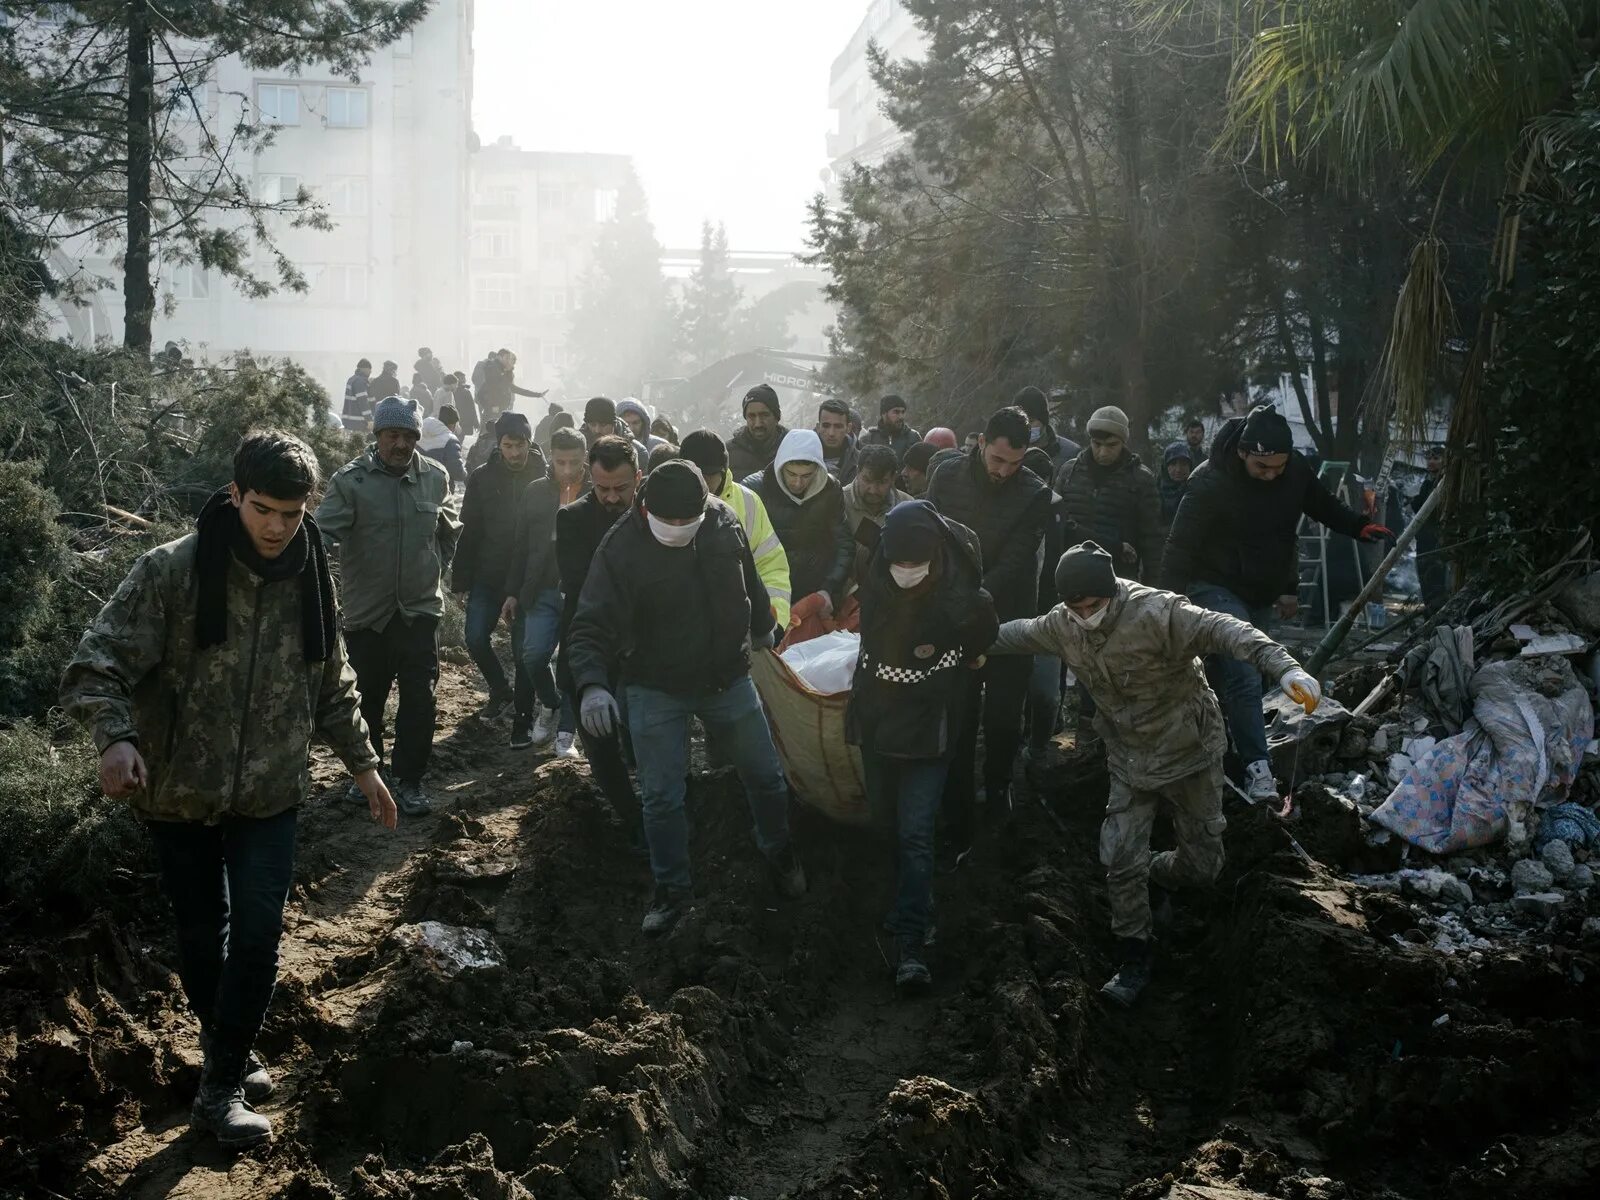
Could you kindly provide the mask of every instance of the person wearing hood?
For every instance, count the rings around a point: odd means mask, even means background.
[[[392,398],[379,403],[373,413],[374,440],[361,455],[335,472],[315,515],[325,542],[338,545],[342,628],[360,695],[361,709],[377,758],[383,758],[386,707],[391,690],[399,690],[391,758],[398,809],[409,817],[432,811],[423,781],[431,757],[436,715],[435,690],[439,675],[437,633],[444,606],[443,580],[461,533],[457,505],[445,468],[417,451],[421,422],[416,402]],[[358,791],[347,798],[363,800]]]
[[[555,427],[555,418],[565,411],[561,405],[555,402],[550,402],[547,406],[547,412],[539,421],[535,427],[534,440],[548,455],[550,449],[551,435]]]
[[[916,444],[909,449],[901,465],[899,481],[904,491],[914,498],[921,498],[925,493],[928,486],[932,460],[939,451],[939,447],[927,441],[923,441]]]
[[[878,540],[878,531],[882,529],[890,511],[898,505],[915,497],[895,487],[897,466],[892,449],[886,446],[869,446],[860,451],[858,472],[854,481],[844,488],[843,495],[846,525],[854,544],[854,565],[851,576],[858,581],[863,581]]]
[[[452,427],[460,423],[455,408],[445,405],[440,408],[440,416],[430,416],[423,419],[418,447],[423,454],[446,468],[452,486],[465,485],[467,476],[463,465],[460,440]]]
[[[1293,617],[1298,608],[1300,520],[1306,516],[1340,534],[1368,542],[1392,538],[1390,531],[1342,504],[1323,484],[1303,455],[1294,449],[1288,421],[1273,408],[1263,405],[1225,423],[1216,435],[1208,461],[1195,468],[1169,531],[1161,571],[1162,587],[1188,595],[1195,604],[1267,628],[1274,611],[1285,620]],[[1265,736],[1261,674],[1248,664],[1217,657],[1209,664],[1252,800],[1268,800],[1278,795]]]
[[[641,927],[646,936],[666,933],[692,903],[688,825],[684,809],[691,718],[697,717],[735,764],[754,819],[756,840],[781,895],[792,900],[806,891],[805,874],[791,844],[788,819],[788,785],[749,670],[750,653],[770,650],[775,632],[769,602],[741,526],[729,507],[710,499],[700,468],[680,458],[663,464],[646,480],[633,509],[605,535],[589,569],[569,635],[569,665],[581,700],[580,721],[592,737],[609,736],[622,722],[613,682],[620,674],[643,802],[645,831],[657,891]]]
[[[859,452],[854,440],[849,433],[848,407],[843,401],[828,398],[820,404],[815,430],[822,443],[825,469],[843,486],[848,486],[854,479],[859,468]]]
[[[669,440],[655,435],[650,430],[651,417],[644,405],[634,397],[627,397],[615,404],[616,419],[622,423],[628,434],[645,449],[647,455],[661,445],[669,444]]]
[[[778,394],[770,385],[763,383],[751,387],[743,397],[741,411],[745,426],[728,442],[729,468],[736,479],[742,480],[761,471],[772,462],[782,441],[790,431],[781,423],[781,411]]]
[[[1030,422],[1030,448],[1037,448],[1049,456],[1052,464],[1052,474],[1066,461],[1081,451],[1077,445],[1059,437],[1052,425],[1047,397],[1041,389],[1030,385],[1019,390],[1012,403],[1024,411]]]
[[[1055,589],[1061,601],[1044,616],[1004,622],[990,656],[1053,654],[1071,668],[1096,702],[1096,728],[1105,744],[1111,787],[1100,838],[1100,859],[1105,868],[1119,968],[1101,992],[1111,1003],[1130,1006],[1149,982],[1152,956],[1152,890],[1159,908],[1167,890],[1210,885],[1223,867],[1222,756],[1226,746],[1221,711],[1198,656],[1220,655],[1275,678],[1310,713],[1320,702],[1319,684],[1281,647],[1247,621],[1196,606],[1179,595],[1117,578],[1111,555],[1088,542],[1066,551],[1055,570]],[[1177,847],[1151,856],[1150,837],[1156,814],[1164,803],[1170,810]]]
[[[620,419],[616,402],[604,396],[596,396],[587,401],[584,409],[582,433],[591,447],[601,437],[618,436],[626,438],[634,443],[639,462],[642,468],[648,461],[650,448],[633,435],[629,426]]]
[[[398,396],[402,389],[398,377],[398,366],[394,361],[384,360],[380,374],[372,379],[369,390],[374,404],[388,398]]]
[[[1129,421],[1121,409],[1109,405],[1096,410],[1087,425],[1091,445],[1058,469],[1053,486],[1064,506],[1063,545],[1090,540],[1110,548],[1116,557],[1119,574],[1127,578],[1154,577],[1162,557],[1164,529],[1155,478],[1128,447]]]
[[[1157,481],[1163,525],[1169,529],[1188,487],[1188,481],[1194,466],[1192,451],[1186,441],[1174,441],[1167,446],[1163,455],[1163,470]]]
[[[509,410],[498,415],[494,432],[495,445],[487,461],[469,476],[462,503],[462,532],[453,563],[453,591],[466,594],[465,633],[466,648],[488,684],[488,699],[477,715],[484,721],[495,721],[514,705],[517,713],[531,712],[535,695],[533,683],[523,666],[522,642],[526,620],[520,611],[510,625],[515,684],[510,683],[491,641],[504,604],[506,565],[515,554],[517,517],[524,488],[548,473],[543,455],[533,443],[529,424],[525,415]]]
[[[729,453],[720,436],[711,430],[701,429],[685,435],[680,455],[701,469],[711,495],[729,506],[737,517],[750,545],[759,575],[767,591],[774,621],[779,628],[788,628],[791,608],[791,579],[787,555],[775,531],[764,503],[755,492],[735,479],[729,469]]]
[[[906,454],[912,446],[922,439],[922,435],[906,423],[907,404],[900,396],[891,394],[880,399],[880,417],[877,426],[862,435],[859,444],[863,446],[877,444],[890,446],[895,452],[898,461],[903,463]]]
[[[885,924],[894,937],[895,984],[904,991],[927,987],[932,977],[922,958],[932,909],[935,819],[963,727],[972,719],[968,681],[999,629],[992,600],[982,586],[981,555],[974,532],[945,519],[927,501],[907,500],[890,508],[860,588],[860,648],[846,713],[846,740],[860,747],[869,801],[876,811],[891,817],[898,836],[896,897]],[[885,479],[893,478],[893,461],[879,469]],[[867,451],[893,456],[889,447],[874,446]]]
[[[426,346],[418,349],[418,356],[413,365],[414,375],[420,378],[431,391],[436,391],[443,385],[444,377],[438,360]]]
[[[849,574],[854,556],[854,542],[845,520],[843,489],[825,470],[821,440],[813,430],[792,430],[785,436],[772,463],[743,481],[763,502],[788,559],[794,603],[790,618],[815,616],[827,619],[844,602]]]

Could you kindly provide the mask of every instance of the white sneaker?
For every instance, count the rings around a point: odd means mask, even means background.
[[[1248,796],[1253,802],[1274,801],[1279,798],[1279,793],[1270,762],[1266,760],[1260,760],[1249,764],[1246,768],[1246,788]]]
[[[556,735],[554,753],[556,758],[576,758],[582,755],[575,745],[575,734],[571,732],[561,732]]]
[[[538,711],[532,730],[533,745],[538,748],[546,747],[558,733],[559,712],[556,708],[546,709],[541,707]]]

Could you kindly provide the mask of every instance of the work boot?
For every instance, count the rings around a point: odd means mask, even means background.
[[[253,1049],[247,1056],[244,1075],[241,1082],[246,1100],[255,1103],[270,1097],[275,1089],[275,1084],[263,1061]],[[200,1033],[200,1043],[204,1057],[209,1058],[211,1053],[211,1041],[209,1033],[203,1026]]]
[[[400,813],[409,817],[418,817],[430,814],[432,810],[431,801],[426,791],[420,782],[412,782],[402,781],[395,787],[393,795]]]
[[[526,749],[534,745],[533,720],[531,715],[525,714],[517,714],[513,720],[509,743],[511,749]]]
[[[1245,769],[1247,795],[1252,803],[1276,801],[1279,797],[1278,788],[1273,772],[1271,764],[1268,760],[1260,760],[1247,765]]]
[[[642,922],[641,930],[644,935],[653,937],[662,935],[671,930],[684,913],[692,906],[692,893],[688,890],[658,884],[655,890],[653,901]]]
[[[922,991],[931,985],[931,973],[922,958],[924,938],[908,938],[896,936],[895,941],[895,986],[901,994],[914,994]]]
[[[257,1113],[246,1100],[242,1080],[242,1062],[237,1055],[209,1055],[202,1071],[201,1083],[191,1109],[191,1128],[214,1134],[220,1146],[229,1150],[243,1150],[269,1141],[272,1136],[272,1125],[269,1119]]]
[[[511,696],[499,696],[491,695],[476,715],[479,720],[485,722],[493,722],[502,717],[508,709],[512,708],[513,700]]]
[[[774,884],[780,894],[786,899],[797,899],[807,891],[807,882],[805,874],[792,845],[790,843],[768,858]]]
[[[559,709],[555,708],[546,709],[541,706],[538,712],[532,728],[532,741],[535,746],[542,748],[548,745],[557,735],[559,723]]]
[[[1101,994],[1108,1000],[1123,1008],[1131,1008],[1150,981],[1152,958],[1150,943],[1146,940],[1136,939],[1119,939],[1120,966],[1116,975],[1101,988]]]

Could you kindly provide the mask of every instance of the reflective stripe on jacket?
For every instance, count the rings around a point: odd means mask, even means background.
[[[780,628],[787,628],[792,600],[789,564],[786,553],[776,534],[763,502],[755,493],[735,480],[730,472],[724,472],[724,483],[719,498],[731,508],[746,533],[759,576],[766,587],[774,618]]]

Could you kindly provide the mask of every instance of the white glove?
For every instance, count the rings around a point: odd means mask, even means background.
[[[1280,685],[1286,694],[1302,705],[1307,714],[1314,713],[1321,700],[1321,689],[1317,680],[1307,672],[1297,667],[1285,673],[1280,680]]]
[[[601,686],[590,686],[583,694],[580,706],[580,720],[585,730],[592,736],[598,739],[608,737],[616,727],[620,717],[619,706],[611,693]]]

